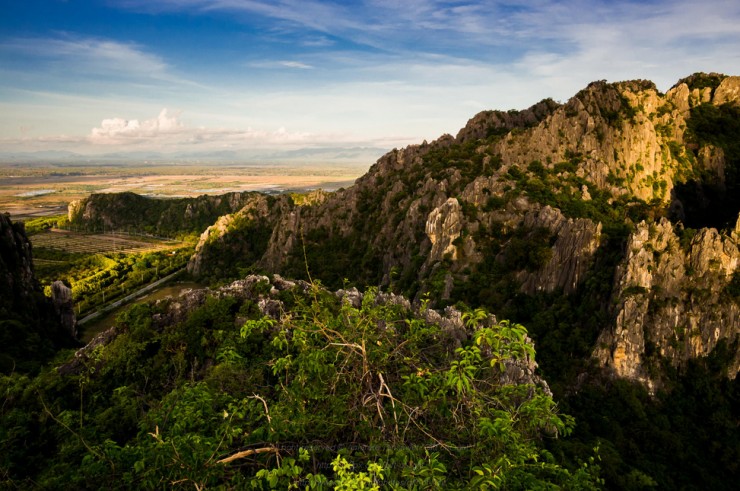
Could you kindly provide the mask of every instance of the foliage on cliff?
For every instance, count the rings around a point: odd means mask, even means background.
[[[167,303],[135,306],[119,318],[119,335],[107,345],[89,349],[60,368],[47,370],[34,379],[16,374],[0,378],[4,402],[0,409],[0,441],[5,451],[0,458],[0,478],[5,486],[57,489],[120,488],[145,489],[227,487],[265,489],[309,488],[314,489],[527,489],[542,488],[593,489],[600,484],[596,462],[563,468],[543,446],[543,441],[563,438],[573,430],[573,419],[559,412],[545,384],[531,372],[535,353],[522,326],[493,319],[481,311],[470,311],[461,318],[443,318],[425,310],[412,310],[406,300],[374,291],[336,296],[315,285],[279,283],[253,277],[209,295],[199,293]]]
[[[195,234],[199,234],[221,216],[235,212],[242,208],[255,193],[230,193],[219,196],[200,196],[196,198],[156,199],[129,192],[122,193],[94,194],[84,199],[70,204],[69,209],[69,226],[79,230],[99,232],[107,230],[127,231],[172,237]]]

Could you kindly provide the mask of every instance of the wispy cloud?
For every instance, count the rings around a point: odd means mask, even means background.
[[[313,69],[314,67],[310,65],[303,63],[295,61],[279,61],[278,64],[287,68],[306,69]]]
[[[175,74],[173,68],[161,57],[148,51],[140,45],[102,38],[77,36],[70,34],[61,34],[55,37],[37,37],[8,39],[0,43],[0,54],[7,59],[21,59],[25,62],[32,62],[36,71],[42,66],[49,72],[68,76],[73,73],[79,81],[89,77],[130,81],[134,79],[144,82],[160,82],[194,85],[194,83]]]
[[[268,69],[279,68],[285,68],[294,69],[309,70],[314,68],[314,66],[310,64],[293,60],[280,60],[276,61],[266,61],[252,62],[248,64],[249,67],[254,68],[264,68]]]
[[[484,0],[473,2],[463,2],[455,0],[364,0],[347,5],[331,1],[307,0],[161,0],[121,0],[113,3],[121,7],[149,11],[186,11],[192,13],[206,13],[222,11],[250,14],[244,17],[245,22],[252,22],[254,15],[285,22],[347,40],[390,49],[427,49],[431,46],[468,48],[473,58],[487,55],[484,48],[521,45],[517,51],[576,49],[589,41],[598,43],[598,38],[584,39],[583,32],[593,33],[595,28],[640,34],[638,39],[654,39],[660,42],[676,41],[684,37],[716,39],[726,35],[738,37],[737,19],[740,14],[740,3],[734,0],[707,0],[701,3],[690,0],[657,0],[648,2],[599,0]],[[634,38],[622,37],[618,40],[628,47],[634,44]]]

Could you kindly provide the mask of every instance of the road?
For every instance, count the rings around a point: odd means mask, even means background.
[[[77,325],[83,325],[90,321],[95,319],[139,297],[144,294],[149,292],[155,289],[164,283],[172,279],[182,272],[185,268],[183,268],[142,288],[131,294],[108,305],[93,313],[88,315],[82,319],[77,321]]]

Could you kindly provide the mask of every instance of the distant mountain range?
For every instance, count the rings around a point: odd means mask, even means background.
[[[163,162],[178,161],[185,161],[209,163],[214,162],[238,162],[251,163],[255,162],[326,163],[363,163],[375,160],[388,150],[374,147],[318,147],[284,151],[262,150],[253,151],[227,150],[219,150],[196,152],[177,152],[169,153],[148,151],[116,152],[94,155],[89,155],[66,151],[51,150],[27,152],[16,152],[0,151],[0,162],[15,163],[70,163],[107,161],[124,162],[159,161]]]

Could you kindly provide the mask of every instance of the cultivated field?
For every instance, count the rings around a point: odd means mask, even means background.
[[[93,254],[115,252],[129,254],[148,253],[178,248],[183,244],[179,242],[137,237],[123,234],[88,234],[56,229],[51,229],[40,233],[32,235],[30,239],[35,248],[43,248],[75,253]],[[38,263],[39,259],[34,261]]]

